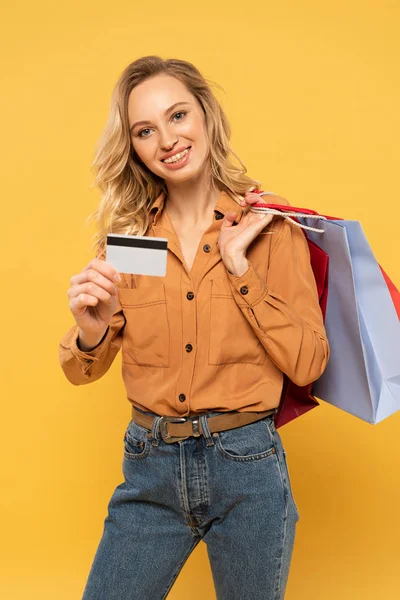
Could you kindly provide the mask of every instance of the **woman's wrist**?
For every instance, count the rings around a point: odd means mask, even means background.
[[[101,337],[97,336],[89,336],[80,330],[78,336],[77,341],[77,345],[79,349],[83,352],[89,352],[93,350],[98,346],[99,346],[104,339],[109,329],[109,324],[105,331],[101,335]]]
[[[249,267],[249,263],[245,256],[238,257],[225,257],[224,262],[226,268],[229,273],[234,276],[239,277],[243,275],[247,271]]]

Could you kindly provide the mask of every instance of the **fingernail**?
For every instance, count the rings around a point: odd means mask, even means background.
[[[114,275],[114,281],[119,282],[121,281],[121,277],[120,277],[119,273],[118,273]]]

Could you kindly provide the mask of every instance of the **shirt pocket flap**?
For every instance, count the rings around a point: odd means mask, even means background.
[[[219,297],[230,298],[237,303],[238,306],[247,306],[246,300],[240,303],[235,300],[229,280],[226,278],[219,277],[211,280],[211,297]]]
[[[158,282],[154,284],[150,284],[134,288],[123,288],[119,289],[119,299],[121,306],[139,306],[151,304],[159,302],[166,302],[165,282]]]

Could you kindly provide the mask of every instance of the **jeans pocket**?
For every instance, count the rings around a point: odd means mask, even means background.
[[[276,453],[275,445],[271,434],[265,419],[261,419],[252,423],[239,427],[219,432],[214,436],[218,449],[223,456],[228,459],[239,462],[246,462],[263,459],[272,456]]]
[[[149,454],[151,446],[147,429],[137,424],[132,419],[124,434],[123,442],[124,444],[124,458],[131,459],[144,458]]]

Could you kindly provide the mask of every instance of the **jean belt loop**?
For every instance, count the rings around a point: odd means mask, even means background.
[[[204,415],[200,415],[199,419],[201,424],[203,435],[206,440],[207,447],[208,446],[214,445],[214,441],[211,435],[211,433],[209,427],[207,416],[206,414],[202,414]]]
[[[155,416],[153,420],[151,432],[151,436],[155,439],[158,439],[160,435],[160,430],[159,423],[160,425],[161,416]]]

